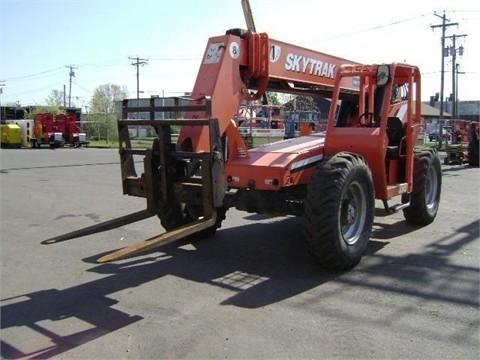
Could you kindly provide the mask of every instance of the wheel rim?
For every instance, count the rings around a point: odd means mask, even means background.
[[[341,201],[340,216],[339,218],[340,224],[339,224],[342,236],[346,244],[353,245],[359,240],[364,228],[366,216],[366,196],[364,188],[357,182],[351,182],[342,197]]]
[[[429,166],[427,173],[425,187],[425,197],[426,205],[429,210],[433,209],[436,205],[438,189],[439,184],[438,183],[438,179],[436,175],[436,171],[433,166]]]

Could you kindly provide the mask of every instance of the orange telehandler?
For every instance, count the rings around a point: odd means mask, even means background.
[[[434,150],[415,148],[415,140],[421,123],[420,72],[417,67],[404,64],[363,65],[271,39],[264,33],[255,33],[252,19],[247,30],[233,29],[208,41],[191,98],[156,98],[123,100],[123,119],[118,121],[123,194],[146,197],[147,206],[145,210],[43,241],[49,244],[113,228],[157,215],[167,232],[100,257],[99,262],[119,260],[188,236],[211,237],[220,226],[228,208],[277,215],[299,215],[305,218],[305,236],[313,255],[323,267],[340,270],[350,269],[360,261],[371,235],[376,199],[382,200],[386,211],[390,213],[402,210],[407,222],[424,226],[434,220],[439,206],[441,187],[440,161]],[[242,101],[264,99],[267,91],[320,96],[331,99],[327,130],[250,149],[245,144],[232,118],[237,112]],[[157,135],[150,149],[132,149],[128,126],[152,126]],[[143,156],[143,173],[138,177],[134,164],[134,156]],[[150,120],[129,120],[129,113],[147,113]],[[178,139],[173,142],[172,129],[181,126]],[[387,202],[397,198],[393,206]]]

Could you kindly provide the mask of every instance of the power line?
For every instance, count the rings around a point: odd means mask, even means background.
[[[110,59],[112,60],[107,60],[99,62],[92,62],[78,64],[81,66],[84,67],[94,67],[92,68],[99,67],[113,67],[123,65],[123,62],[122,62],[118,60]]]
[[[86,88],[81,85],[76,81],[73,81],[73,84],[77,86],[79,88],[85,91],[93,94],[94,92]]]
[[[199,57],[151,57],[150,60],[155,61],[191,61],[198,60],[198,58],[201,58],[201,55],[197,56]]]
[[[361,33],[363,33],[382,29],[386,27],[388,27],[401,24],[407,22],[413,21],[426,16],[428,14],[421,14],[419,15],[414,17],[403,19],[393,21],[389,23],[375,26],[363,29],[359,29],[351,32],[345,33],[340,34],[325,38],[325,39],[322,40],[332,40],[344,37],[347,37]]]
[[[46,74],[60,71],[63,67],[59,67],[52,69],[43,71],[41,72],[24,75],[17,76],[6,78],[5,77],[5,81],[9,81],[26,80],[32,78],[38,77]]]
[[[15,97],[22,95],[28,94],[41,92],[49,89],[57,87],[61,85],[60,83],[56,82],[57,83],[53,83],[46,85],[42,85],[42,87],[37,87],[33,89],[23,90],[19,92],[13,93],[9,93],[10,98]]]
[[[480,13],[480,10],[473,10],[463,9],[461,10],[451,10],[451,12],[460,13]]]

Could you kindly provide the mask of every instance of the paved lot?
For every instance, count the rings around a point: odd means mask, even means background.
[[[301,218],[271,218],[230,210],[222,228],[215,237],[202,242],[173,244],[140,257],[103,265],[93,262],[99,254],[160,232],[158,219],[151,219],[110,231],[50,246],[40,245],[40,241],[52,236],[144,208],[144,199],[122,196],[117,153],[113,150],[87,149],[38,150],[1,150],[1,195],[1,354],[3,358],[116,359],[127,358],[260,358],[479,359],[479,266],[480,170],[461,166],[444,167],[442,203],[437,220],[426,228],[414,228],[404,222],[402,213],[387,217],[378,203],[373,236],[366,256],[354,270],[341,274],[328,273],[318,268],[307,252],[303,240]]]

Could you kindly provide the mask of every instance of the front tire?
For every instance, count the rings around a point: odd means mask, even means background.
[[[475,167],[479,167],[480,163],[479,158],[479,143],[478,139],[475,134],[475,136],[472,136],[472,138],[469,142],[468,151],[468,162],[470,166]]]
[[[374,213],[374,190],[371,172],[362,157],[347,153],[340,153],[320,164],[314,177],[308,188],[304,206],[305,220],[305,236],[311,252],[322,267],[334,270],[348,270],[358,264],[366,248],[371,235]]]
[[[177,204],[173,207],[164,209],[163,213],[158,215],[162,226],[168,231],[170,231],[178,227],[182,226],[199,219],[194,211],[188,211],[186,204]],[[190,239],[195,240],[202,240],[214,236],[216,232],[221,226],[222,223],[226,216],[227,207],[216,207],[217,215],[215,224],[203,230],[189,236]]]
[[[425,150],[415,154],[414,161],[413,188],[410,197],[410,206],[403,210],[404,216],[408,223],[422,226],[430,224],[435,219],[439,206],[441,191],[441,183],[442,181],[440,160],[435,150]],[[406,196],[402,202],[407,202]]]

